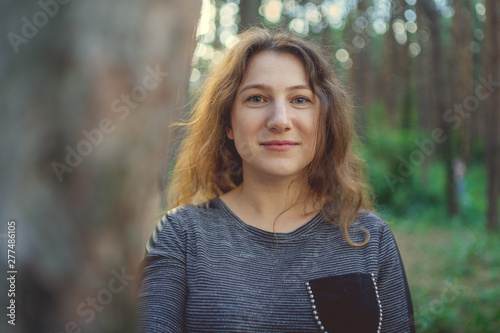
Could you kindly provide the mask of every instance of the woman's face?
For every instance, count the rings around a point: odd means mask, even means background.
[[[319,101],[310,88],[304,67],[299,59],[290,54],[281,54],[269,51],[264,51],[254,56],[250,61],[245,75],[237,91],[231,114],[231,128],[227,130],[228,137],[234,141],[236,148],[242,159],[244,180],[250,178],[292,178],[298,175],[311,161],[314,155],[318,128],[319,110]]]

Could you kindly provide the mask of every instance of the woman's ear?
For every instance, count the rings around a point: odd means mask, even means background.
[[[230,140],[234,140],[234,137],[232,129],[228,127],[226,127],[226,132],[227,136]]]

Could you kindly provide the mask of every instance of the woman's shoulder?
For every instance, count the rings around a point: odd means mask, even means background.
[[[359,217],[354,225],[364,228],[369,231],[369,244],[379,249],[379,255],[383,256],[387,254],[391,254],[396,255],[398,251],[396,240],[391,228],[393,221],[387,221],[382,218],[377,214],[373,212],[367,212]]]
[[[372,211],[362,211],[353,223],[351,227],[355,230],[359,229],[363,229],[368,231],[370,235],[370,240],[373,241],[390,238],[392,238],[392,232],[390,228],[388,223],[376,213]]]
[[[220,214],[220,207],[217,203],[217,197],[206,201],[191,204],[187,204],[176,207],[166,212],[164,219],[181,221],[184,223],[194,222],[199,221],[199,218],[205,216],[211,216],[215,215]]]
[[[383,219],[376,213],[372,211],[366,210],[362,211],[361,211],[354,223],[354,225],[358,225],[364,227],[373,229],[373,228],[377,229],[381,228],[383,229],[388,228],[388,226],[387,222]]]
[[[214,199],[198,203],[182,205],[169,210],[164,214],[152,233],[146,247],[147,252],[150,252],[157,244],[162,242],[162,238],[183,238],[189,230],[194,230],[212,217],[218,214],[218,207]]]
[[[212,199],[201,202],[191,204],[187,204],[176,207],[167,211],[159,223],[161,227],[165,226],[167,224],[172,224],[174,228],[181,230],[188,230],[199,227],[206,224],[208,222],[217,220],[224,217],[220,206],[218,203],[217,198],[212,198]]]

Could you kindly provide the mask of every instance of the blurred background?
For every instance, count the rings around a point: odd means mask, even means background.
[[[238,40],[237,34],[253,25],[290,29],[320,44],[354,100],[363,154],[377,199],[377,211],[390,224],[402,253],[413,298],[417,332],[500,332],[500,236],[499,232],[500,146],[500,2],[495,0],[157,0],[138,1],[126,0],[41,0],[36,2],[0,1],[0,110],[1,114],[0,217],[1,288],[2,332],[134,332],[134,302],[139,265],[147,240],[165,206],[167,179],[182,133],[169,125],[183,118],[190,108],[194,93],[203,87],[204,78]]]

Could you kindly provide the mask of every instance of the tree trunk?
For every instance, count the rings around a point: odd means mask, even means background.
[[[471,78],[473,75],[473,59],[469,47],[472,41],[472,32],[473,28],[471,16],[471,6],[469,0],[455,0],[454,7],[455,14],[453,18],[452,33],[454,44],[453,57],[452,61],[454,70],[452,80],[455,84],[453,86],[453,100],[457,103],[462,103],[468,96],[473,95],[473,90]],[[463,121],[458,130],[459,155],[462,160],[466,161],[468,157],[470,148],[470,122],[471,118],[470,115],[462,118]]]
[[[487,113],[486,134],[487,138],[486,143],[486,160],[488,180],[487,193],[488,199],[487,222],[488,229],[497,231],[500,229],[499,214],[500,180],[500,134],[498,128],[500,124],[500,91],[497,86],[491,96],[488,104]],[[488,62],[485,67],[488,69],[487,78],[490,74],[494,83],[500,82],[500,2],[492,0],[486,0],[486,13],[487,17],[486,26],[486,39],[489,43],[488,48]]]
[[[386,108],[386,114],[388,121],[392,128],[397,128],[399,124],[399,116],[401,97],[404,91],[405,82],[401,70],[403,68],[402,63],[408,55],[401,52],[401,45],[396,41],[393,28],[394,21],[403,17],[403,10],[404,6],[401,6],[401,0],[391,2],[391,14],[388,31],[386,33],[384,37],[384,50],[385,54],[384,59],[385,61],[384,66],[385,74],[384,72],[385,81],[383,93],[384,101]]]
[[[422,0],[423,8],[430,22],[430,28],[432,47],[432,70],[435,76],[433,83],[433,90],[437,95],[436,104],[433,108],[437,114],[441,115],[440,120],[440,125],[448,139],[442,145],[441,153],[443,153],[446,167],[446,187],[447,209],[448,214],[453,216],[458,214],[459,208],[457,199],[453,168],[453,159],[455,154],[453,150],[452,138],[453,134],[450,124],[444,119],[443,114],[449,105],[449,100],[447,86],[445,83],[446,72],[445,71],[446,65],[443,54],[442,45],[442,34],[440,24],[440,16],[434,3],[433,0]]]
[[[240,2],[239,8],[240,20],[239,27],[239,31],[243,31],[247,29],[252,26],[254,26],[260,22],[259,8],[261,4],[261,0],[245,0]]]
[[[419,122],[421,127],[425,132],[433,129],[432,124],[431,111],[434,104],[432,100],[433,97],[431,84],[432,86],[431,74],[429,70],[430,66],[429,62],[430,54],[430,45],[428,33],[428,29],[424,29],[429,25],[428,20],[425,16],[422,3],[418,1],[415,6],[417,14],[417,24],[419,28],[417,33],[418,37],[418,43],[422,49],[416,60],[416,73],[417,95],[417,103],[419,111]]]
[[[434,119],[435,113],[433,109],[435,105],[435,95],[433,92],[432,73],[429,69],[431,66],[431,43],[429,39],[429,29],[427,28],[429,21],[425,14],[423,7],[422,2],[418,1],[415,6],[417,17],[417,24],[419,28],[417,33],[418,39],[418,43],[421,48],[420,54],[416,58],[416,69],[415,78],[417,90],[417,103],[419,118],[419,125],[423,133],[429,133],[438,126]],[[425,159],[422,165],[422,177],[423,185],[426,186],[429,184],[429,172],[432,156]]]
[[[1,5],[0,20],[11,38],[2,40],[0,104],[4,119],[0,123],[2,160],[1,171],[0,214],[3,226],[10,220],[16,221],[16,285],[17,323],[0,331],[8,332],[134,332],[135,287],[131,278],[144,252],[144,245],[157,220],[160,185],[164,183],[170,137],[165,134],[170,123],[179,119],[186,97],[196,25],[201,8],[201,0],[100,1],[89,0],[42,8],[41,2],[9,2]]]
[[[354,102],[356,107],[357,123],[357,132],[361,139],[365,137],[367,121],[367,91],[371,82],[368,69],[369,63],[368,51],[370,41],[366,32],[367,26],[360,25],[356,22],[356,18],[365,17],[367,6],[367,0],[358,0],[356,9],[351,10],[350,17],[347,21],[346,25],[352,27],[346,35],[347,39],[348,50],[353,62],[350,72],[350,79],[354,93]]]

